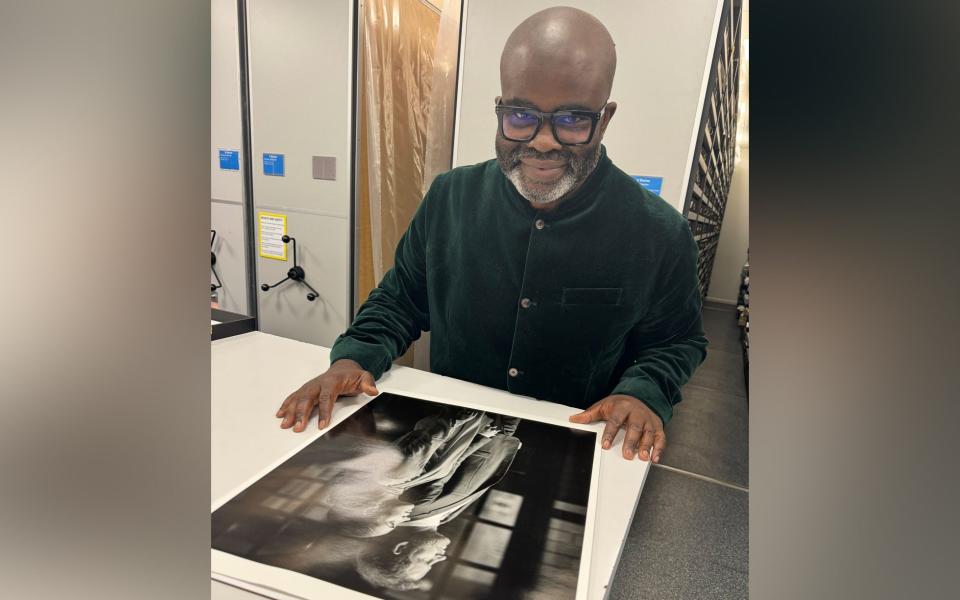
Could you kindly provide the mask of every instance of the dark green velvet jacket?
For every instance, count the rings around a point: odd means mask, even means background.
[[[647,191],[611,163],[603,149],[598,166],[578,192],[550,212],[538,211],[522,198],[493,160],[438,175],[399,243],[394,265],[362,306],[352,325],[334,344],[330,361],[350,357],[378,379],[423,331],[430,331],[430,369],[435,373],[583,409],[608,394],[621,393],[641,399],[667,423],[680,396],[680,389],[704,358],[707,341],[702,330],[697,275],[697,247],[685,219],[662,199]]]

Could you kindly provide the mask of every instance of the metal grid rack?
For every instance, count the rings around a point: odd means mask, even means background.
[[[736,142],[740,49],[741,0],[725,0],[701,120],[700,130],[683,211],[700,250],[698,261],[698,277],[701,296],[705,296],[708,289],[733,171]]]

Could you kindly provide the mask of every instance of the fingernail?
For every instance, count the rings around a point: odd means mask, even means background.
[[[659,463],[660,457],[660,455],[655,455],[652,462]]]
[[[610,441],[608,440],[604,440],[602,444],[603,449],[609,449],[610,447]]]
[[[642,450],[640,454],[642,458],[646,460],[648,457],[648,453],[646,450]]]
[[[625,453],[625,458],[629,460],[633,458],[633,454],[632,451],[628,450]]]
[[[326,420],[322,419],[320,419],[319,424],[319,428],[321,429],[325,428],[327,424]]]

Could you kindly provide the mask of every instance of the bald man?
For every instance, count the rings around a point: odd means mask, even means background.
[[[634,180],[612,164],[601,142],[618,106],[609,100],[616,66],[615,44],[603,24],[582,10],[557,7],[538,12],[521,23],[509,37],[500,59],[501,95],[495,98],[497,160],[454,169],[436,178],[397,248],[395,263],[332,349],[330,369],[288,396],[276,414],[282,428],[304,431],[314,406],[319,406],[318,426],[326,426],[338,396],[377,393],[375,382],[423,331],[431,331],[430,361],[433,372],[587,410],[571,417],[574,422],[606,421],[602,444],[608,450],[620,429],[625,429],[622,456],[658,462],[667,443],[663,428],[680,396],[680,389],[704,358],[707,344],[700,319],[701,302],[697,282],[697,247],[684,218],[659,197],[641,188]]]

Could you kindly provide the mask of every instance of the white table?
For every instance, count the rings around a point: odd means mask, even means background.
[[[212,502],[236,492],[238,488],[285,457],[289,456],[317,437],[316,425],[300,434],[281,429],[274,415],[281,401],[304,382],[326,369],[329,364],[329,349],[258,332],[252,332],[211,342],[211,496]],[[615,570],[650,465],[639,460],[627,461],[622,458],[617,441],[622,441],[622,433],[609,452],[602,452],[597,512],[589,589],[589,600],[602,600]],[[466,398],[489,405],[491,411],[502,409],[564,419],[578,411],[571,407],[517,396],[501,391],[409,368],[395,366],[376,383],[380,391]],[[218,600],[251,600],[260,596],[212,580],[211,598]],[[370,400],[363,396],[336,403],[332,424],[338,423]]]

